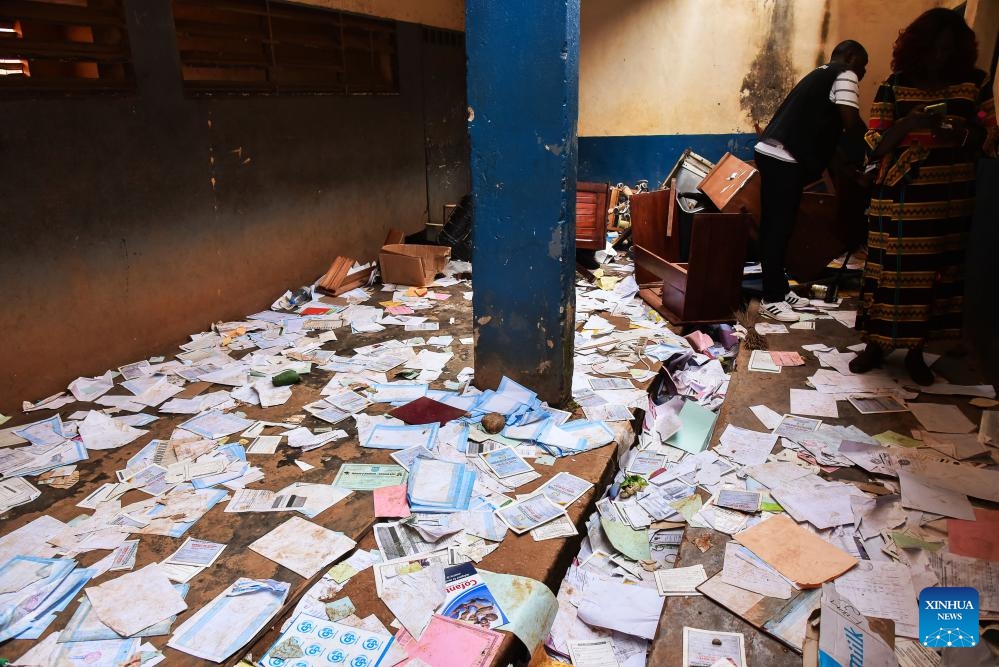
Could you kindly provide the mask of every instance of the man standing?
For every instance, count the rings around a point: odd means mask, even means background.
[[[868,56],[863,46],[851,39],[835,46],[830,62],[817,68],[801,80],[783,101],[755,147],[755,161],[761,177],[761,205],[760,240],[763,285],[762,314],[781,322],[796,322],[800,317],[791,309],[808,302],[790,290],[784,267],[785,254],[800,203],[804,186],[820,177],[833,155],[843,132],[861,139],[867,129],[859,114],[859,81],[865,74]]]

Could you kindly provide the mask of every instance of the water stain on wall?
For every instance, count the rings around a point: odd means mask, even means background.
[[[793,41],[793,31],[794,15],[793,4],[788,2],[775,2],[773,8],[768,29],[762,47],[750,66],[749,71],[744,78],[740,92],[740,106],[750,117],[754,124],[763,127],[769,122],[777,108],[794,84],[794,74],[790,59],[790,48]]]
[[[825,0],[823,18],[820,31],[820,40],[816,57],[815,67],[819,67],[827,62],[826,52],[830,30],[831,14],[831,0]]]

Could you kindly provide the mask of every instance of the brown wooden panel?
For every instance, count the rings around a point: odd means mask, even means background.
[[[654,278],[651,282],[657,281],[661,282],[663,277],[666,273],[667,267],[669,263],[667,260],[640,246],[634,246],[634,259],[636,267],[640,267]]]
[[[811,281],[823,275],[829,262],[843,253],[847,248],[837,216],[837,197],[833,194],[804,192],[797,219],[788,242],[785,264],[789,274],[799,281]]]
[[[697,187],[706,194],[720,211],[728,213],[747,212],[757,221],[760,217],[760,176],[754,165],[745,162],[727,152]]]
[[[695,214],[694,219],[689,263],[671,262],[641,246],[635,245],[636,276],[640,270],[661,282],[639,292],[639,296],[675,325],[730,321],[741,304],[741,283],[743,262],[745,257],[749,220],[744,214]]]
[[[606,213],[609,187],[607,183],[578,182],[576,196],[576,249],[585,249],[600,250],[604,248],[606,229]]]
[[[679,257],[679,233],[670,234],[669,225],[669,212],[674,196],[674,189],[666,189],[632,195],[629,201],[631,214],[633,245],[641,247],[669,261],[677,261]],[[640,285],[652,282],[654,277],[640,266],[636,266],[636,280]]]
[[[708,213],[696,215],[691,240],[687,301],[684,311],[685,319],[692,321],[730,321],[741,302],[741,284],[748,232],[748,218],[741,214]]]

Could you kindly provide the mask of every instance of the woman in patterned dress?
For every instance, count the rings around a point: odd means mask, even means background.
[[[901,32],[894,46],[891,76],[879,87],[871,112],[867,141],[876,173],[868,217],[868,255],[857,325],[868,345],[850,364],[851,372],[862,373],[880,365],[884,354],[895,348],[909,349],[904,363],[912,380],[928,386],[934,379],[921,354],[926,339],[960,337],[963,293],[964,249],[974,209],[976,159],[983,152],[995,156],[996,133],[995,110],[987,75],[975,67],[977,52],[976,36],[957,12],[940,8],[927,11]]]

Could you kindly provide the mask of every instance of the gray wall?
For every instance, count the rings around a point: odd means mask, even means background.
[[[0,245],[0,365],[7,381],[0,386],[0,412],[10,413],[24,399],[34,400],[63,389],[68,381],[164,351],[217,320],[238,318],[263,308],[286,289],[309,283],[324,272],[337,253],[371,260],[390,226],[414,233],[428,220],[428,197],[456,202],[468,187],[465,126],[425,114],[464,114],[464,49],[460,46],[428,43],[423,27],[400,22],[398,33],[400,95],[342,96],[186,98],[182,90],[169,0],[125,0],[138,92],[124,97],[0,99],[0,199],[3,203],[3,241]],[[428,143],[448,145],[448,180],[440,180],[438,166],[428,170]],[[453,81],[440,81],[442,61]]]

